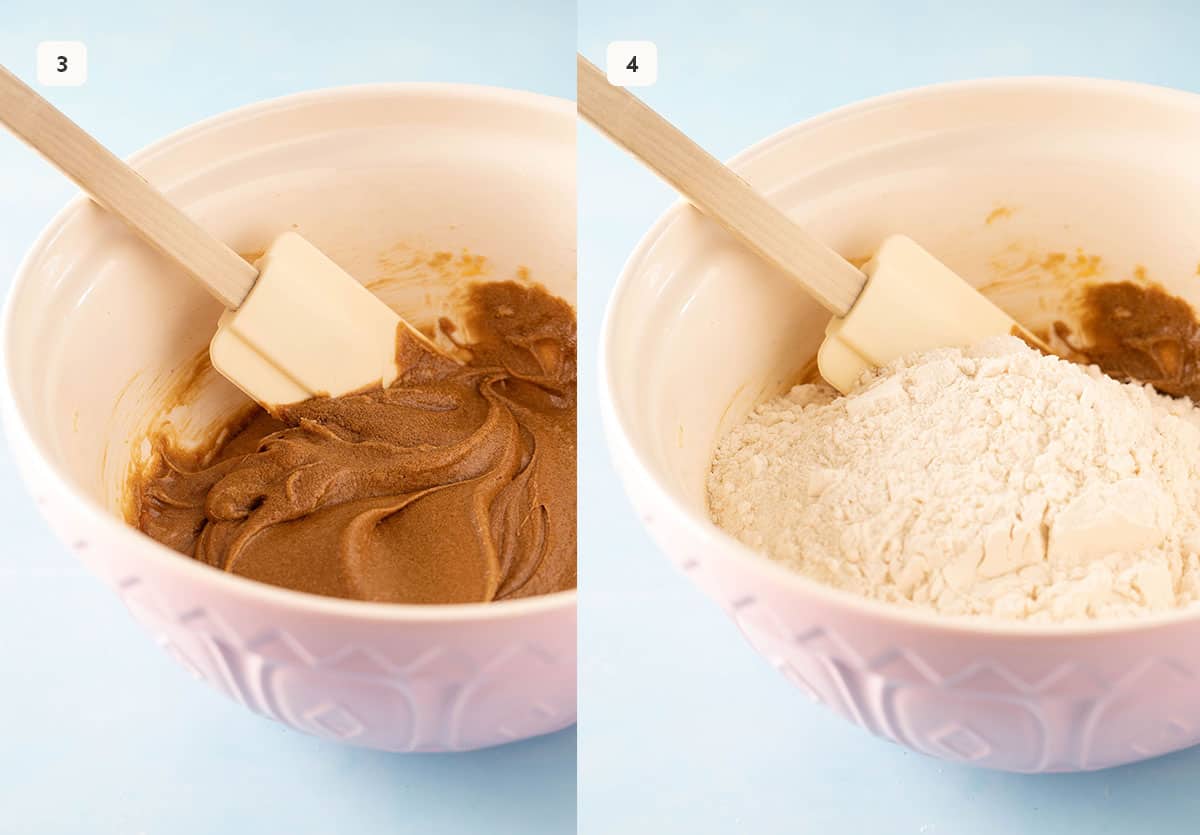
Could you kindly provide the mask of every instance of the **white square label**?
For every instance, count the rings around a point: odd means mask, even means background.
[[[37,45],[37,79],[42,86],[82,86],[87,80],[87,52],[85,44],[79,41],[44,41]]]
[[[607,46],[606,75],[610,85],[626,87],[639,87],[652,85],[657,81],[658,67],[658,55],[655,43],[648,41],[614,41]]]

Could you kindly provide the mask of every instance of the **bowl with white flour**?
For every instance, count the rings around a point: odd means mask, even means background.
[[[742,153],[732,164],[748,181],[849,258],[867,257],[887,233],[907,233],[1073,360],[1039,354],[1011,337],[908,357],[865,378],[848,397],[837,396],[814,376],[812,362],[828,316],[804,291],[762,264],[696,211],[681,203],[665,214],[631,255],[610,304],[600,353],[605,421],[613,457],[637,511],[659,545],[694,582],[722,606],[755,649],[807,694],[879,736],[944,759],[1021,772],[1092,770],[1139,760],[1200,743],[1200,409],[1194,405],[1200,335],[1190,309],[1200,304],[1200,236],[1187,220],[1200,212],[1200,172],[1190,151],[1200,130],[1200,96],[1152,87],[1086,79],[1005,79],[934,86],[863,102],[790,128]]]

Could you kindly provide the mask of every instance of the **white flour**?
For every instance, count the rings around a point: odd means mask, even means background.
[[[1126,617],[1180,606],[1200,598],[1200,412],[1188,399],[1174,400],[1143,386],[1116,382],[1098,371],[1037,353],[1014,338],[987,339],[974,349],[932,351],[882,369],[850,396],[840,397],[825,385],[803,385],[757,409],[718,445],[707,485],[713,520],[746,544],[818,580],[871,597],[943,612],[1048,621]]]

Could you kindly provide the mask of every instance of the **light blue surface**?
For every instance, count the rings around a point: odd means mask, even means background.
[[[589,129],[580,129],[580,302],[582,313],[582,491],[580,826],[581,833],[921,833],[938,834],[1195,832],[1200,818],[1200,748],[1123,769],[1091,774],[1036,777],[1000,774],[940,763],[871,737],[806,699],[756,655],[719,611],[656,553],[625,501],[606,454],[596,413],[595,351],[602,308],[624,260],[653,221],[674,200],[672,192]],[[1194,3],[1006,2],[707,2],[703,0],[582,0],[579,46],[597,64],[609,40],[654,40],[659,48],[659,81],[643,97],[722,159],[790,124],[834,107],[883,92],[947,80],[1011,74],[1070,74],[1132,79],[1200,91],[1200,62],[1194,42],[1200,11]]]
[[[149,641],[111,594],[54,541],[19,484],[6,446],[0,449],[0,527],[5,537],[0,577],[0,834],[189,835],[253,833],[567,833],[575,830],[575,730],[474,754],[401,757],[351,749],[301,736],[250,714],[192,679]],[[292,2],[118,2],[3,0],[0,4],[0,62],[32,82],[35,47],[40,40],[85,40],[89,49],[89,81],[84,88],[50,90],[48,97],[122,155],[193,121],[245,103],[311,88],[380,81],[456,81],[508,86],[573,98],[574,5],[563,0],[518,3],[520,10],[498,10],[495,3],[443,0],[434,3]],[[74,189],[22,145],[0,130],[0,281],[6,289],[20,257]]]

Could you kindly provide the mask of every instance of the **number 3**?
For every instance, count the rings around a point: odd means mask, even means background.
[[[67,56],[57,56],[58,63],[57,72],[64,72],[68,69],[67,64]]]
[[[631,71],[636,72],[638,69],[637,62],[637,58],[635,54],[625,68]]]

